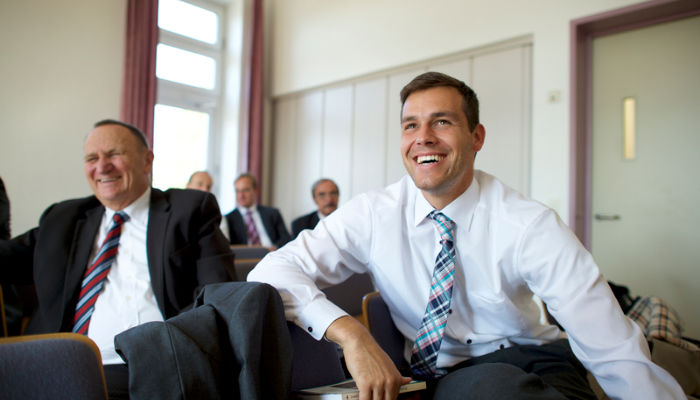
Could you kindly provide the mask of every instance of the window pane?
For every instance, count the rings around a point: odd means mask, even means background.
[[[214,89],[216,73],[216,59],[163,44],[158,44],[157,49],[156,72],[157,77],[159,78],[206,89]]]
[[[160,0],[158,12],[158,26],[163,29],[211,44],[217,43],[218,19],[218,15],[211,11],[180,0]]]
[[[157,104],[155,108],[154,123],[154,149],[153,186],[164,190],[172,187],[184,188],[190,175],[195,171],[206,169],[207,163],[207,150],[210,121],[210,114],[176,107]]]

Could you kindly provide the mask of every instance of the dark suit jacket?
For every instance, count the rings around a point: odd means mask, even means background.
[[[291,240],[291,239],[279,210],[275,208],[265,206],[257,205],[257,209],[260,215],[266,232],[269,237],[275,246],[279,248]],[[240,212],[237,208],[225,216],[227,220],[230,232],[230,244],[247,244],[248,241],[246,225]]]
[[[0,239],[10,239],[10,205],[9,200],[7,196],[6,191],[3,180],[0,177]]]
[[[313,212],[299,217],[293,221],[291,225],[292,229],[292,238],[296,238],[301,231],[305,229],[314,229],[320,220],[318,216],[318,210]]]
[[[54,204],[43,213],[38,227],[10,241],[0,241],[0,282],[35,283],[38,300],[38,308],[27,329],[27,333],[44,333],[70,330],[84,272],[87,266],[105,207],[93,196]],[[233,257],[226,239],[218,228],[220,220],[219,208],[213,195],[197,191],[172,189],[165,192],[152,188],[151,194],[146,245],[151,282],[158,306],[165,319],[172,317],[191,306],[200,287],[206,284],[229,280],[225,266],[232,267]]]
[[[131,400],[184,399],[242,399],[247,400],[288,399],[292,373],[292,345],[281,299],[277,291],[270,285],[253,282],[231,282],[205,286],[193,309],[163,322],[149,322],[122,332],[115,337],[115,347],[129,367],[129,392]]]

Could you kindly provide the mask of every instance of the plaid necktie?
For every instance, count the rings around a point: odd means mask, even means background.
[[[436,362],[449,312],[454,278],[455,259],[454,238],[453,234],[455,226],[454,222],[438,211],[434,210],[428,216],[435,221],[441,240],[442,248],[437,257],[432,279],[432,283],[427,306],[421,325],[417,333],[412,351],[411,362],[411,368],[414,374],[425,379],[443,375],[445,371],[436,368]]]
[[[94,306],[98,296],[103,287],[106,278],[113,263],[116,258],[121,232],[122,224],[128,220],[129,216],[123,212],[118,212],[113,215],[113,222],[96,256],[92,263],[85,272],[81,287],[79,298],[73,320],[73,332],[83,334],[87,334],[91,316],[94,310]]]
[[[246,209],[245,213],[246,233],[247,231],[248,243],[250,245],[260,245],[260,240],[259,235],[252,217],[252,211]]]

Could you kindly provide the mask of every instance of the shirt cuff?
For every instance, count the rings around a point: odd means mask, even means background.
[[[295,322],[298,325],[308,332],[314,339],[319,340],[323,338],[328,327],[336,320],[341,317],[349,314],[323,296],[308,304],[301,313],[299,313]]]

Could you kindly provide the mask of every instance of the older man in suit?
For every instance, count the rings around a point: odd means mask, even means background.
[[[292,223],[292,237],[296,238],[301,231],[307,229],[314,229],[318,222],[336,210],[338,206],[339,190],[335,182],[327,178],[322,178],[313,183],[311,192],[313,200],[317,206],[317,210],[297,218]]]
[[[210,194],[198,191],[172,189],[164,192],[150,187],[153,155],[143,134],[133,126],[114,120],[105,120],[97,123],[85,140],[84,172],[94,196],[64,201],[53,205],[44,212],[37,227],[9,241],[0,241],[0,282],[35,283],[38,300],[38,308],[27,329],[28,333],[71,331],[82,333],[93,339],[101,350],[110,398],[128,398],[128,369],[114,349],[114,336],[127,329],[151,321],[160,321],[174,316],[190,308],[199,288],[206,284],[229,280],[225,269],[234,262],[227,241],[219,229],[220,213],[215,198]]]
[[[256,178],[248,173],[243,173],[236,178],[234,185],[236,195],[237,207],[230,213],[225,216],[227,220],[230,232],[229,238],[231,244],[261,245],[274,250],[282,246],[291,240],[283,219],[278,209],[256,204],[256,200],[258,192]]]

